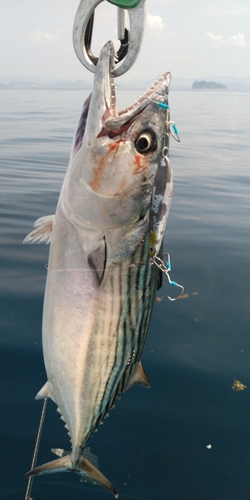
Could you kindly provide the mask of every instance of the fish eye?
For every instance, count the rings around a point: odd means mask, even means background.
[[[150,130],[145,130],[138,135],[135,142],[135,146],[138,153],[142,154],[146,154],[150,152],[155,151],[157,146],[156,136],[154,132],[155,131],[148,129]]]

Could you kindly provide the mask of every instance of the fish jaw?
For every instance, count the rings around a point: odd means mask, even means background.
[[[95,72],[93,89],[92,91],[88,114],[88,118],[85,133],[85,139],[91,142],[95,141],[97,136],[100,134],[103,127],[103,121],[109,117],[116,117],[117,115],[115,89],[114,78],[111,76],[114,69],[115,62],[115,52],[112,41],[105,44],[100,54],[97,67]]]
[[[61,194],[61,202],[67,219],[73,219],[77,222],[101,228],[113,228],[129,226],[141,219],[149,209],[154,179],[163,147],[163,136],[167,129],[166,120],[166,111],[159,107],[158,103],[167,103],[170,80],[170,74],[166,73],[133,105],[121,111],[117,112],[114,81],[112,75],[114,64],[114,51],[112,42],[108,42],[103,48],[96,68],[93,91],[84,108],[76,134],[72,154]],[[144,130],[149,130],[154,135],[156,147],[145,155],[137,150],[137,142]]]

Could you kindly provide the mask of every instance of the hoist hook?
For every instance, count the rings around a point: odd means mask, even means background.
[[[124,28],[124,9],[118,8],[118,37],[120,41],[120,46],[116,56],[116,63],[122,62],[120,66],[114,70],[113,76],[116,77],[126,73],[134,63],[138,55],[141,45],[143,33],[145,6],[145,0],[143,0],[135,7],[127,10],[130,24],[129,29]],[[81,63],[94,73],[98,58],[92,54],[91,47],[91,43],[94,20],[95,8],[104,0],[81,0],[76,13],[73,29],[73,43],[76,54]]]

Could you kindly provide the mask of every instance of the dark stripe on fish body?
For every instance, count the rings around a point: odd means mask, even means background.
[[[127,297],[128,301],[127,303],[129,322],[132,336],[133,338],[133,330],[132,315],[131,310],[132,312],[131,296],[131,292],[130,294],[131,288],[131,267],[128,267],[127,276],[127,288],[128,292]]]
[[[112,335],[112,337],[116,343],[113,364],[110,370],[109,376],[106,382],[102,400],[99,406],[100,410],[100,415],[98,418],[97,423],[103,415],[103,408],[102,410],[103,403],[108,396],[110,392],[110,389],[108,392],[108,387],[110,383],[110,380],[114,374],[114,370],[117,364],[117,359],[121,356],[118,365],[121,366],[123,365],[126,354],[126,349],[127,335],[124,335],[124,324],[126,323],[124,320],[124,313],[126,318],[127,308],[124,308],[124,301],[127,297],[127,293],[124,293],[123,288],[123,265],[122,263],[117,266],[115,270],[115,274],[111,273],[113,283],[113,277],[118,286],[118,291],[117,295],[119,298],[119,314],[118,312],[119,320],[117,330],[121,331],[121,322],[123,334],[118,338],[117,334],[113,336],[111,329],[107,332],[102,332],[110,339]],[[120,379],[121,374],[120,375],[119,369],[114,379],[111,386],[116,387],[117,383],[116,379]],[[112,285],[111,289],[112,293],[111,297],[115,297],[115,289]],[[93,415],[91,426],[95,425],[95,415]],[[96,398],[96,403],[98,399],[99,391]],[[113,392],[111,389],[111,394]]]
[[[138,336],[136,344],[137,350],[141,343],[142,329],[140,325],[142,324],[143,315],[147,313],[145,310],[145,300],[148,277],[148,273],[151,273],[150,265],[148,262],[148,248],[147,241],[145,241],[143,246],[142,246],[140,254],[140,258],[138,268],[138,290],[142,291],[142,296],[140,302],[139,308],[137,314]],[[147,236],[145,236],[145,240],[148,240]]]
[[[100,410],[100,415],[102,415],[101,409],[104,401],[107,395],[107,389],[111,378],[113,374],[113,369],[116,364],[117,360],[118,346],[118,340],[117,335],[113,335],[113,328],[114,328],[112,319],[113,315],[112,313],[111,320],[107,326],[104,318],[102,326],[101,332],[99,333],[100,337],[105,338],[107,342],[111,340],[111,346],[115,341],[115,348],[114,361],[107,379],[102,399],[99,406]],[[112,272],[107,275],[108,282],[106,286],[108,290],[107,296],[112,297],[112,308],[114,311],[114,302],[117,296],[119,299],[119,309],[118,314],[120,318],[122,314],[121,285],[120,274],[119,272],[117,281],[117,276]],[[93,412],[92,420],[90,426],[90,430],[87,436],[90,436],[100,419],[100,416],[96,421],[96,416],[98,415],[98,411]],[[93,407],[97,404],[102,386],[102,377],[100,377],[99,389],[96,393],[96,396]],[[118,292],[116,295],[115,284],[116,282],[118,286]],[[106,358],[107,363],[106,364],[108,369],[109,360],[110,359]],[[104,365],[100,359],[99,365],[102,367]],[[119,330],[119,324],[118,327]]]
[[[108,331],[111,332],[113,331],[113,327],[114,309],[114,300],[111,300],[110,302],[111,308],[110,321],[109,319]],[[114,283],[113,276],[111,273],[110,278],[110,294],[113,299],[114,296]],[[110,335],[109,338],[109,343],[110,349],[113,342],[113,336]],[[106,361],[107,369],[108,367],[109,361],[107,357]]]
[[[124,363],[126,359],[126,349],[128,340],[127,329],[127,324],[126,317],[123,321],[122,327],[123,333],[122,338],[123,342],[122,349],[120,345],[119,351],[121,352],[120,366],[122,366]],[[118,383],[114,393],[113,394],[113,395],[109,400],[105,408],[104,409],[100,414],[95,425],[96,428],[98,425],[102,420],[104,416],[112,407],[118,397],[120,393],[119,386],[120,384]],[[105,401],[106,391],[107,387],[109,383],[110,377],[107,381],[105,389],[104,394],[100,407],[102,406],[104,399]],[[120,286],[122,282],[120,279],[121,275],[123,274],[121,269],[120,268],[119,279]],[[117,358],[117,348],[116,350],[116,354],[115,361],[113,366],[115,365]],[[111,373],[112,375],[113,370],[112,366]],[[123,265],[118,266],[121,268],[122,266]],[[120,321],[119,323],[119,329],[120,327]],[[116,375],[120,377],[120,374]]]
[[[154,299],[155,291],[155,285],[151,290],[150,295],[153,296],[153,300],[149,296],[149,300],[146,300],[146,294],[148,290],[148,286],[151,285],[151,279],[155,284],[153,272],[155,272],[150,265],[148,258],[148,245],[144,243],[141,248],[139,256],[139,262],[137,262],[136,272],[137,289],[135,293],[140,290],[142,291],[142,301],[141,306],[137,312],[137,326],[135,325],[136,334],[134,341],[131,346],[131,359],[126,369],[112,400],[113,404],[115,400],[125,390],[136,364],[140,361],[142,350],[144,345],[147,332],[147,329],[152,310],[152,304]]]
[[[136,365],[140,360],[146,337],[156,290],[157,278],[157,268],[149,263],[149,235],[146,235],[143,243],[134,258],[135,267],[126,267],[127,264],[121,264],[117,266],[115,276],[111,272],[110,279],[112,298],[115,291],[114,281],[119,285],[119,309],[120,319],[118,328],[122,328],[123,333],[122,338],[123,342],[119,341],[119,353],[118,350],[118,339],[116,334],[116,350],[112,367],[107,381],[102,400],[100,404],[100,413],[97,419],[93,418],[90,431],[85,442],[85,444],[94,430],[114,405],[116,401],[125,390]],[[122,356],[119,362],[120,367],[125,361],[127,343],[133,334],[133,339],[131,346],[130,354],[131,358],[124,371],[122,376],[117,372],[116,378],[121,377],[117,384],[113,381],[112,385],[114,389],[109,399],[107,389],[119,356],[122,352]],[[131,329],[131,323],[132,309],[135,314],[136,322],[134,329]],[[135,289],[131,289],[131,284],[133,280],[136,284]],[[138,293],[142,292],[142,297],[138,299]],[[124,298],[122,301],[124,284],[125,288]],[[110,325],[109,321],[109,339],[111,334]],[[135,276],[135,280],[132,279],[132,272]],[[112,301],[112,309],[116,305]],[[139,307],[135,303],[139,300]],[[105,400],[108,402],[102,407]],[[127,308],[124,302],[127,300]]]
[[[131,334],[130,321],[128,325],[128,308],[123,306],[123,312],[121,316],[120,314],[120,319],[118,328],[121,329],[121,322],[122,324],[122,336],[123,344],[121,347],[121,338],[119,344],[119,352],[123,354],[119,362],[120,366],[124,365],[126,361],[126,350],[128,339],[130,342]],[[97,426],[98,424],[106,414],[110,410],[122,391],[120,387],[121,383],[121,374],[118,372],[117,377],[120,381],[116,386],[114,391],[103,410],[99,416],[96,425]],[[120,292],[120,298],[122,297],[123,281],[128,285],[127,274],[131,269],[126,265],[120,264],[118,269]],[[100,406],[102,406],[104,400],[107,392],[107,388],[112,374],[117,361],[117,348],[116,350],[116,354],[110,376],[106,383],[103,399]],[[124,298],[123,304],[128,298],[128,296],[130,301],[130,293],[125,293]],[[117,343],[118,345],[118,340],[116,335]]]
[[[113,370],[116,365],[117,361],[118,354],[119,340],[117,335],[117,331],[120,327],[120,323],[122,315],[122,289],[121,274],[120,270],[121,264],[114,269],[115,273],[113,272],[110,273],[110,276],[112,284],[111,289],[111,293],[108,295],[112,297],[112,303],[113,315],[115,318],[117,313],[119,317],[119,323],[115,327],[115,332],[113,322],[108,334],[109,339],[112,338],[111,345],[115,342],[115,352],[113,364],[110,370],[110,374],[106,382],[102,403],[105,398],[106,394],[106,390],[108,386],[113,373]],[[115,310],[115,302],[116,298],[120,299],[119,300],[119,307],[118,314]],[[116,295],[116,287],[118,284],[118,292]]]
[[[129,294],[130,314],[129,316],[130,320],[130,324],[132,331],[132,338],[133,340],[137,313],[138,303],[137,305],[136,294],[136,275],[137,269],[135,268],[131,268],[130,266],[129,279]]]

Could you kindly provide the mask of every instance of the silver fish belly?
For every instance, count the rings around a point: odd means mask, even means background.
[[[169,126],[166,117],[170,79],[170,74],[166,73],[132,106],[120,112],[117,111],[112,73],[114,65],[114,51],[112,43],[108,42],[102,49],[96,70],[92,95],[85,103],[74,141],[69,164],[60,195],[55,216],[42,217],[35,224],[36,229],[26,237],[25,242],[38,242],[43,241],[51,243],[43,313],[43,349],[47,382],[37,395],[37,399],[49,397],[56,403],[68,429],[72,445],[72,453],[38,467],[26,475],[33,475],[62,471],[74,471],[81,474],[86,474],[116,495],[116,490],[106,477],[84,457],[84,449],[91,435],[123,392],[135,383],[150,386],[141,364],[141,356],[146,338],[156,292],[160,277],[159,270],[149,257],[153,255],[152,233],[157,244],[157,255],[161,256],[164,231],[171,202],[173,181],[171,166],[167,156],[161,153],[168,148]],[[164,177],[164,186],[156,185]],[[158,205],[162,208],[157,220]]]

